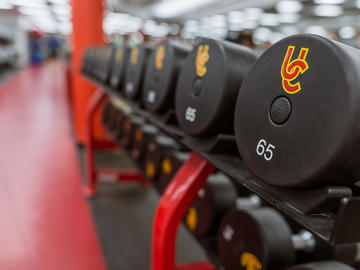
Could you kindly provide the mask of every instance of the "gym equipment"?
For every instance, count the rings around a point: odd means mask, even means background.
[[[221,223],[218,238],[218,246],[220,258],[226,270],[245,269],[249,269],[246,267],[252,267],[256,269],[282,269],[295,263],[295,250],[305,250],[310,252],[315,247],[315,241],[311,233],[304,231],[297,235],[292,235],[292,231],[284,218],[276,211],[270,208],[264,207],[247,210],[234,210],[229,212],[223,219]]]
[[[131,49],[127,63],[126,73],[125,78],[125,86],[123,90],[123,94],[127,97],[133,99],[137,99],[141,94],[142,89],[145,70],[148,59],[153,49],[150,45],[146,44],[140,44],[135,47]]]
[[[320,262],[316,262],[298,265],[285,269],[288,270],[355,270],[355,268],[353,268],[347,265],[340,262],[334,261],[322,261]]]
[[[159,178],[159,185],[160,191],[162,191],[163,192],[174,177],[177,172],[186,160],[189,158],[190,154],[189,152],[176,152],[166,153],[162,159],[161,164],[161,172]]]
[[[139,135],[135,133],[137,128],[138,127],[144,124],[144,119],[137,116],[131,115],[125,119],[122,123],[122,131],[118,138],[119,140],[119,145],[123,148],[129,149],[131,148],[136,135]]]
[[[236,189],[228,177],[221,173],[215,173],[210,176],[202,189],[200,189],[190,208],[189,208],[185,217],[185,223],[188,229],[197,237],[203,237],[209,235],[215,235],[218,230],[219,224],[223,216],[231,209],[235,208],[236,204],[237,194]]]
[[[242,82],[251,66],[256,58],[255,54],[249,49],[243,46],[224,41],[208,39],[202,39],[194,48],[192,52],[187,56],[185,60],[179,76],[175,97],[175,107],[176,115],[179,125],[188,135],[199,136],[207,136],[214,135],[218,133],[233,133],[233,120],[236,98]]]
[[[147,64],[143,90],[143,101],[147,110],[154,112],[161,112],[174,107],[174,94],[178,76],[184,60],[192,48],[186,44],[171,40],[170,40],[159,43],[152,53]]]
[[[358,141],[360,134],[358,127],[360,112],[359,100],[360,66],[360,50],[316,35],[303,34],[291,36],[280,41],[264,52],[252,67],[241,87],[237,101],[235,115],[235,135],[240,154],[249,169],[255,176],[272,185],[289,188],[301,188],[320,185],[346,185],[359,180],[360,174],[360,160],[358,156],[360,145]]]
[[[115,52],[114,53],[114,58],[112,75],[110,81],[110,85],[113,89],[121,91],[124,84],[125,75],[127,64],[128,57],[129,53],[129,49],[126,45],[122,47],[116,48]]]
[[[161,169],[161,164],[163,157],[167,156],[173,152],[178,152],[182,150],[182,147],[173,139],[163,135],[159,135],[149,142],[145,156],[145,173],[147,178],[151,180],[156,180],[159,176],[161,172],[162,168]]]
[[[138,126],[136,129],[134,133],[134,137],[132,146],[131,153],[132,158],[139,163],[141,167],[145,167],[141,165],[145,155],[147,147],[149,143],[155,136],[159,134],[159,131],[155,126],[147,124],[143,124],[145,125]]]
[[[100,80],[105,84],[107,84],[111,76],[113,66],[115,49],[112,45],[108,45],[108,46],[102,48],[101,58],[100,61],[99,65],[100,69]]]

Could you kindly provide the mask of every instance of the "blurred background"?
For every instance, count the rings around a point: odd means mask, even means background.
[[[360,43],[359,29],[360,23],[360,0],[306,0],[300,1],[288,0],[140,0],[108,0],[103,2],[103,38],[105,42],[121,43],[125,39],[130,42],[157,41],[167,37],[171,37],[193,41],[201,37],[209,37],[229,40],[247,45],[252,47],[260,52],[265,48],[286,36],[298,33],[312,33],[322,35],[358,47]],[[39,63],[47,59],[55,57],[66,57],[72,52],[71,39],[73,30],[72,19],[72,3],[68,0],[0,0],[0,30],[1,36],[0,61],[6,65],[23,66],[30,62]]]

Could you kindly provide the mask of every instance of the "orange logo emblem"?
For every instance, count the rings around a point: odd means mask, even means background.
[[[204,45],[206,46],[200,45],[198,48],[196,60],[196,71],[197,75],[201,77],[205,75],[207,71],[207,69],[205,65],[206,63],[209,59],[210,58],[209,53],[209,45]]]
[[[156,52],[155,62],[155,66],[157,70],[161,70],[163,66],[163,59],[165,56],[165,50],[164,46],[160,45],[162,46],[158,46]]]
[[[240,261],[242,266],[246,268],[246,270],[260,270],[262,269],[262,265],[259,261],[256,256],[250,253],[246,252],[244,252],[241,256]]]
[[[130,61],[132,65],[136,65],[138,60],[138,56],[139,52],[138,53],[138,48],[133,48],[131,52],[130,59]]]
[[[298,58],[291,61],[295,47],[296,46],[289,46],[288,48],[282,64],[281,73],[283,89],[290,94],[294,94],[301,90],[300,82],[292,83],[299,75],[304,73],[309,67],[307,62],[305,61],[309,48],[301,48]]]

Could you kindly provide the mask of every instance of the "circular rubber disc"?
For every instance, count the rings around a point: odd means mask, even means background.
[[[113,71],[112,72],[110,83],[112,88],[118,88],[122,85],[125,75],[127,54],[128,50],[124,47],[120,47],[115,50],[114,55]]]
[[[154,112],[160,111],[167,107],[168,104],[173,105],[172,101],[174,97],[174,89],[179,69],[178,67],[181,61],[185,58],[187,45],[183,44],[183,47],[174,47],[173,43],[168,41],[164,41],[155,48],[150,57],[147,65],[143,91],[143,100],[147,110]],[[179,53],[175,53],[176,49]]]
[[[179,124],[184,131],[189,135],[202,136],[212,132],[218,121],[222,110],[223,103],[226,93],[225,87],[226,87],[225,53],[222,43],[218,41],[207,39],[203,39],[186,58],[179,76],[176,92],[175,104],[176,114]]]
[[[354,117],[353,87],[351,66],[348,59],[338,45],[324,38],[313,35],[297,35],[285,39],[275,44],[261,55],[249,72],[240,90],[237,101],[235,116],[235,132],[238,148],[243,159],[251,172],[261,179],[270,184],[282,187],[302,187],[315,185],[324,180],[330,181],[331,177],[339,179],[334,166],[344,146],[349,130],[349,126]],[[325,173],[331,171],[331,175]]]
[[[125,86],[123,90],[125,96],[129,97],[133,99],[137,98],[140,94],[141,90],[143,77],[147,60],[149,54],[150,48],[143,44],[139,44],[139,45],[130,50],[128,59],[126,72],[125,79]]]
[[[223,219],[220,226],[219,234],[218,247],[221,260],[226,270],[237,270],[258,269],[266,270],[271,266],[275,269],[281,269],[285,266],[291,265],[295,259],[291,241],[291,232],[289,227],[283,217],[274,210],[270,208],[259,208],[246,211],[234,210],[228,213]]]

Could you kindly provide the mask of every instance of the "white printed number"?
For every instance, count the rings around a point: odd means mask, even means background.
[[[156,98],[156,94],[155,92],[151,90],[150,92],[149,90],[147,97],[147,101],[150,103],[154,103]]]
[[[273,157],[273,151],[275,148],[275,146],[269,143],[268,145],[266,141],[267,140],[261,139],[258,143],[256,149],[256,151],[259,156],[263,156],[266,161],[270,161]]]
[[[185,116],[185,120],[189,121],[190,122],[194,122],[196,119],[196,114],[197,110],[194,108],[189,107],[186,109]]]

